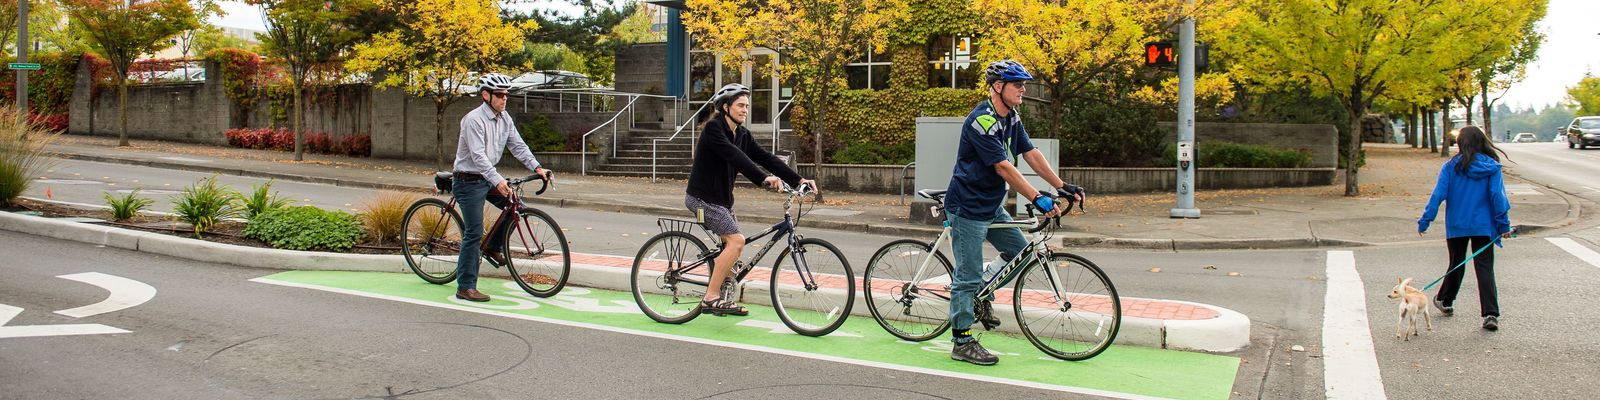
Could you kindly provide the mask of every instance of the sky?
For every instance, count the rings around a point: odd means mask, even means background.
[[[1546,18],[1538,26],[1547,36],[1546,41],[1541,47],[1537,59],[1528,67],[1526,79],[1507,90],[1499,102],[1515,108],[1533,107],[1538,108],[1565,100],[1567,87],[1574,85],[1588,73],[1600,74],[1600,35],[1600,24],[1594,23],[1596,16],[1600,16],[1600,0],[1550,0]],[[211,20],[215,25],[254,29],[264,29],[257,8],[235,1],[221,2],[228,15]],[[564,0],[532,0],[510,5],[512,9],[557,8],[571,15],[582,11]]]

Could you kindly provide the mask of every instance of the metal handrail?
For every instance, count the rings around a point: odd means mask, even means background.
[[[791,101],[783,106],[778,113],[775,114],[772,121],[773,125],[772,152],[775,153],[779,150],[780,134],[785,129],[781,129],[782,122],[782,117],[795,102]]]
[[[651,183],[657,182],[658,146],[660,142],[674,140],[682,131],[686,127],[690,127],[691,131],[691,151],[694,149],[696,139],[693,126],[695,125],[695,118],[709,106],[713,103],[708,101],[687,118],[689,119],[676,128],[672,136],[665,139],[652,139],[652,146],[651,169]]]
[[[587,171],[586,166],[587,158],[586,153],[587,137],[607,125],[611,125],[613,129],[613,157],[616,157],[617,145],[617,126],[614,122],[624,113],[630,111],[635,103],[641,96],[630,96],[630,101],[609,120],[605,123],[599,125],[582,135],[580,142],[581,143],[579,151],[580,159],[580,174],[585,176]]]
[[[899,204],[903,205],[906,204],[905,201],[906,192],[905,181],[909,179],[907,172],[908,172],[911,167],[915,166],[916,162],[912,162],[907,164],[902,168],[902,173],[900,181],[900,193]]]

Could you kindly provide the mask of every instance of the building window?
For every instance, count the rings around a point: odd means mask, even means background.
[[[979,73],[981,68],[976,59],[977,51],[973,37],[939,37],[930,42],[927,50],[930,65],[929,82],[930,87],[968,88],[977,86],[980,81]]]
[[[889,72],[891,65],[891,58],[887,53],[875,52],[869,48],[862,57],[851,63],[847,64],[846,69],[848,89],[865,89],[880,90],[887,89],[889,84]]]
[[[716,80],[717,58],[714,53],[703,51],[691,51],[689,70],[690,75],[689,100],[697,102],[703,102],[710,98],[718,88]]]

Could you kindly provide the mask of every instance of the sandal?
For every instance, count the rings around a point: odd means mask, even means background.
[[[744,316],[748,315],[748,310],[731,301],[720,298],[713,300],[702,300],[701,305],[702,312],[718,316],[734,315],[735,316]]]

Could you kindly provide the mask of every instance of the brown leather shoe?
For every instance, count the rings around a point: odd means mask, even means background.
[[[490,301],[490,297],[482,293],[475,289],[467,289],[458,291],[455,296],[460,299],[477,302],[486,302]]]
[[[494,265],[499,266],[506,266],[506,260],[503,254],[499,252],[489,251],[485,251],[484,256],[490,260]]]

